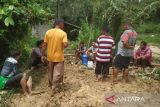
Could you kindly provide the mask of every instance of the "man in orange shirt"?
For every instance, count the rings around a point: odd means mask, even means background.
[[[47,31],[44,38],[44,45],[42,51],[42,60],[43,62],[45,58],[44,56],[46,48],[47,50],[47,59],[49,63],[48,62],[49,67],[48,74],[49,84],[52,90],[54,91],[58,84],[63,82],[64,65],[64,47],[65,49],[68,45],[67,36],[66,32],[63,31],[64,27],[64,20],[62,19],[56,19],[55,22],[55,28],[53,28]]]

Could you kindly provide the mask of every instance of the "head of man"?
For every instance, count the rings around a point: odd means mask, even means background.
[[[63,30],[64,28],[64,19],[55,19],[55,23],[54,24],[56,28],[59,28]]]
[[[12,50],[11,49],[10,54],[11,57],[17,59],[15,60],[19,60],[20,56],[21,56],[21,52],[18,50]]]
[[[106,25],[105,24],[102,28],[102,34],[106,35],[107,34],[109,33],[109,27]]]
[[[80,47],[84,47],[84,42],[80,42]]]
[[[95,42],[92,42],[92,46],[95,46]]]
[[[131,28],[132,28],[132,26],[131,22],[125,22],[122,26],[123,30],[127,30]]]
[[[42,48],[43,46],[43,40],[38,40],[36,43],[36,47]]]
[[[142,41],[140,44],[140,48],[143,50],[146,48],[147,44],[145,41]]]

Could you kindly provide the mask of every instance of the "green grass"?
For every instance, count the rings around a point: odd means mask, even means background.
[[[142,41],[146,41],[148,44],[153,45],[160,47],[160,34],[138,34],[138,42]]]

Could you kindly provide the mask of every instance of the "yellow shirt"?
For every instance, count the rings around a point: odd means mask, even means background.
[[[67,34],[62,30],[58,28],[53,28],[55,29],[51,29],[47,31],[44,38],[44,42],[47,43],[47,57],[48,61],[55,62],[63,62],[64,60],[64,47],[63,43],[66,42],[67,42]]]

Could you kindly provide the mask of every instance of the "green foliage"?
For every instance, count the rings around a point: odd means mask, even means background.
[[[78,47],[79,43],[79,41],[71,41],[70,44],[70,48],[74,50]]]
[[[138,25],[144,22],[148,21],[157,22],[159,21],[160,23],[160,11],[159,13],[160,7],[160,1],[158,0],[140,0],[142,1],[136,0],[82,0],[60,0],[59,7],[60,7],[59,12],[60,10],[60,16],[64,18],[68,21],[70,21],[79,25],[79,24],[83,23],[83,21],[87,19],[87,22],[93,26],[101,26],[104,22],[106,23],[107,22],[110,26],[112,31],[111,33],[117,42],[119,39],[121,31],[121,24],[126,21],[130,21],[131,22],[135,25]]]
[[[6,18],[5,18],[4,22],[6,26],[13,25],[14,27],[14,22],[11,16],[10,16]]]
[[[39,2],[35,1],[37,0],[2,0],[0,6],[0,46],[1,46],[0,53],[1,54],[0,59],[4,59],[8,54],[10,50],[16,47],[16,48],[21,50],[24,55],[27,56],[28,48],[30,48],[29,44],[28,43],[32,44],[29,41],[30,37],[26,37],[31,34],[30,33],[31,26],[36,25],[34,24],[48,22],[48,20],[50,20],[53,15],[50,8],[43,7],[41,4],[42,2],[40,2],[41,0],[39,0]],[[43,2],[44,0],[42,0]],[[29,40],[26,40],[27,39]]]
[[[155,23],[157,24],[153,23],[143,23],[145,24],[141,24],[138,28],[137,26],[137,31],[140,33],[151,33],[160,34],[160,24]]]
[[[146,41],[147,43],[159,46],[160,36],[159,34],[139,34],[138,37],[138,41]]]
[[[72,42],[71,47],[74,49],[77,47],[80,42],[84,42],[85,44],[85,46],[86,44],[88,48],[94,40],[95,42],[96,40],[96,39],[100,34],[100,30],[99,29],[101,28],[98,28],[92,25],[88,25],[90,24],[86,22],[83,22],[81,28],[80,32],[79,30],[79,35],[76,42]]]
[[[154,74],[154,78],[158,80],[160,80],[160,69],[156,69]]]
[[[14,49],[17,50],[17,49],[21,51],[22,53],[21,54],[23,55],[21,55],[19,63],[22,65],[25,65],[26,67],[26,63],[29,59],[30,54],[32,49],[35,45],[35,44],[38,39],[38,38],[35,37],[30,34],[31,35],[26,36],[22,39],[21,40],[17,40],[12,43],[11,44],[9,47],[10,49]]]

